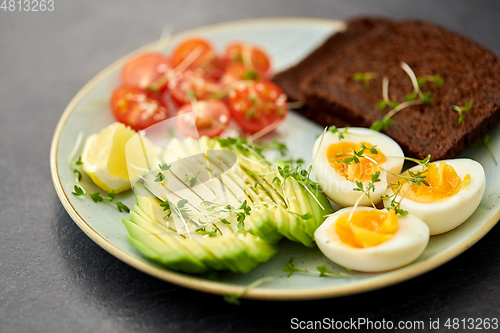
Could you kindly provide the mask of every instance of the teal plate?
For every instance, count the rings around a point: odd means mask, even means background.
[[[289,277],[282,269],[291,257],[295,257],[296,268],[314,270],[320,265],[342,270],[329,261],[317,248],[309,248],[285,240],[280,242],[280,251],[276,256],[247,274],[227,274],[216,281],[171,271],[148,259],[131,246],[126,237],[128,232],[120,220],[128,214],[121,213],[112,205],[96,204],[87,197],[77,197],[71,194],[75,181],[75,175],[69,166],[68,161],[80,131],[85,137],[100,130],[114,121],[108,107],[98,101],[108,100],[113,88],[119,84],[119,71],[124,62],[135,54],[149,50],[169,49],[164,39],[144,47],[114,62],[86,84],[70,103],[64,112],[55,130],[50,153],[51,174],[57,194],[68,213],[78,226],[94,241],[111,254],[130,265],[157,278],[192,289],[218,294],[239,293],[249,284],[263,277],[273,277],[274,279],[246,292],[242,297],[255,299],[278,300],[296,300],[326,298],[358,293],[387,286],[415,277],[443,264],[468,249],[491,229],[500,218],[500,166],[496,165],[486,149],[477,149],[465,152],[463,156],[474,156],[483,166],[486,172],[486,191],[480,205],[473,215],[461,226],[445,234],[431,237],[429,244],[423,254],[411,264],[393,271],[375,274],[353,273],[354,278],[320,278],[311,274],[295,274]],[[195,35],[207,37],[220,52],[227,43],[238,40],[260,45],[270,54],[276,72],[289,67],[305,56],[333,33],[345,29],[341,21],[301,18],[268,18],[224,23],[199,28],[174,35],[168,45],[174,45],[186,38]],[[276,132],[276,136],[290,147],[293,156],[303,158],[310,163],[312,148],[315,140],[322,132],[322,128],[292,111]],[[489,147],[500,156],[500,126],[492,132],[494,138]],[[116,196],[131,208],[135,202],[134,194],[130,191]]]

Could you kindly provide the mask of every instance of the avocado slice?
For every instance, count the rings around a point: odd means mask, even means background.
[[[245,222],[245,229],[249,231],[252,234],[271,244],[275,244],[284,237],[278,230],[277,225],[273,216],[274,214],[272,210],[262,205],[253,209],[251,215],[246,217]]]
[[[256,266],[256,260],[249,260],[247,249],[239,243],[233,243],[230,239],[235,235],[225,235],[223,236],[209,237],[197,240],[198,242],[205,250],[210,251],[214,257],[222,263],[231,271],[235,273],[243,272],[247,272]]]
[[[317,189],[313,187],[309,188],[312,193],[312,195],[308,192],[307,194],[310,199],[311,207],[312,211],[315,216],[316,225],[316,229],[325,221],[328,216],[334,213],[334,210],[331,203],[324,193]],[[314,194],[314,199],[313,197]]]
[[[265,262],[274,256],[278,251],[278,246],[269,243],[265,241],[260,239],[256,239],[256,238],[249,234],[242,234],[237,238],[245,244],[251,256],[258,262]]]
[[[159,257],[161,262],[168,267],[190,273],[200,273],[207,270],[207,266],[203,264],[200,260],[171,244],[162,240],[165,235],[161,238],[144,228],[130,220],[122,219],[122,221],[128,230],[130,237],[141,243],[149,245],[148,247],[155,250]],[[134,218],[140,218],[139,215],[134,215]],[[143,247],[137,248],[140,251]],[[144,223],[142,220],[140,223]]]
[[[168,267],[169,268],[176,271],[180,270],[179,266],[172,262],[165,262],[162,256],[156,250],[149,246],[145,244],[130,236],[126,236],[132,246],[138,250],[145,256],[148,258],[161,263]]]

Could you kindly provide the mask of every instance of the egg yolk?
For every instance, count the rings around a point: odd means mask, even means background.
[[[380,150],[376,149],[377,154],[370,152],[371,144],[366,142],[362,142],[358,144],[350,142],[339,142],[341,143],[336,143],[329,146],[326,151],[326,156],[331,167],[341,176],[350,181],[358,180],[361,181],[367,181],[371,180],[371,175],[377,171],[377,166],[370,159],[374,160],[379,164],[383,163],[387,160],[384,154],[381,153]],[[360,146],[364,143],[365,148],[363,155],[369,158],[359,157],[359,163],[352,162],[349,164],[343,161],[344,159],[353,157],[353,151],[359,151],[363,148]]]
[[[352,212],[348,211],[343,213],[338,217],[337,221],[328,228],[327,234],[330,239],[335,239],[335,233],[344,244],[356,248],[364,248],[378,245],[392,238],[397,231],[399,226],[397,215],[393,209],[388,212],[384,212],[372,210],[362,210]]]
[[[403,188],[403,193],[406,193],[407,198],[413,201],[425,203],[430,203],[446,199],[456,194],[465,186],[470,182],[470,176],[468,173],[462,180],[458,175],[453,167],[443,161],[438,164],[434,163],[430,164],[424,174],[426,177],[423,179],[430,185],[428,186],[424,184],[416,185],[412,185],[409,190],[410,185],[406,183]]]

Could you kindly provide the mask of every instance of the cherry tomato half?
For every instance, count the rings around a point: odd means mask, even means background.
[[[288,112],[287,97],[279,87],[273,83],[268,81],[247,81],[236,84],[234,88],[229,91],[229,105],[232,117],[244,131],[253,134],[258,132],[266,128],[270,130],[274,129],[286,116]]]
[[[218,57],[208,65],[200,68],[199,69],[204,76],[212,80],[217,81],[223,76],[229,63],[226,58],[222,57]]]
[[[146,128],[167,118],[169,113],[166,105],[161,100],[161,99],[152,92],[136,86],[124,85],[115,89],[111,97],[110,106],[113,114],[117,121],[121,122],[129,126],[135,130],[141,130]]]
[[[212,95],[222,90],[221,86],[216,81],[209,79],[202,75],[197,71],[187,71],[178,75],[169,82],[168,87],[172,98],[177,105],[181,106],[191,102],[190,94],[194,94],[194,98],[198,100],[208,99]]]
[[[230,62],[248,62],[247,67],[251,64],[255,70],[264,75],[268,75],[271,67],[271,63],[270,58],[265,51],[259,47],[239,42],[228,45],[225,51],[225,55]]]
[[[222,102],[218,100],[207,100],[184,105],[177,111],[176,124],[180,132],[187,136],[197,138],[205,135],[210,137],[214,137],[220,135],[230,121],[230,114],[226,105]],[[194,116],[192,117],[187,115],[192,112]],[[193,122],[193,117],[194,117],[194,125]]]
[[[260,73],[254,69],[249,69],[241,62],[233,63],[228,66],[224,74],[221,79],[221,82],[224,87],[226,87],[236,82],[244,80],[261,80],[265,75],[264,73]]]
[[[172,62],[174,67],[181,65],[184,61],[184,66],[191,69],[201,67],[207,66],[217,58],[216,54],[213,47],[209,42],[204,39],[200,38],[192,38],[186,40],[176,47],[172,54]]]
[[[144,88],[153,85],[167,73],[172,69],[172,64],[169,58],[159,53],[146,53],[131,60],[124,65],[121,71],[121,78],[123,83],[129,85],[135,85]],[[166,82],[157,89],[163,91],[166,87]]]

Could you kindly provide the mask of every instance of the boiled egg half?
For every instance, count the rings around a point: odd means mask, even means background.
[[[365,128],[341,128],[334,132],[328,130],[316,140],[313,150],[313,169],[316,180],[323,191],[332,201],[343,207],[354,206],[357,200],[359,205],[368,206],[372,204],[369,198],[361,192],[355,190],[357,180],[365,185],[372,181],[372,177],[378,170],[380,181],[373,183],[375,187],[370,193],[371,200],[376,204],[381,201],[381,196],[385,194],[388,184],[395,177],[390,174],[400,174],[404,161],[404,155],[402,150],[394,140],[382,133]],[[359,152],[363,150],[363,157],[358,157],[354,154]]]
[[[455,228],[464,222],[472,215],[479,205],[485,190],[485,173],[481,164],[471,159],[451,159],[430,163],[425,170],[422,166],[416,166],[401,175],[409,178],[410,172],[414,175],[420,172],[426,178],[423,178],[428,185],[422,183],[418,185],[410,185],[404,178],[399,181],[399,186],[388,187],[387,194],[393,198],[384,200],[384,207],[391,207],[391,201],[396,200],[399,204],[400,208],[419,218],[429,226],[431,236],[444,233]],[[393,193],[397,193],[395,199]]]
[[[314,235],[317,245],[324,255],[337,264],[355,270],[365,272],[380,272],[395,269],[411,263],[423,252],[429,242],[429,227],[417,217],[411,215],[397,216],[394,210],[378,210],[371,207],[350,207],[339,210],[331,216],[316,230]]]

